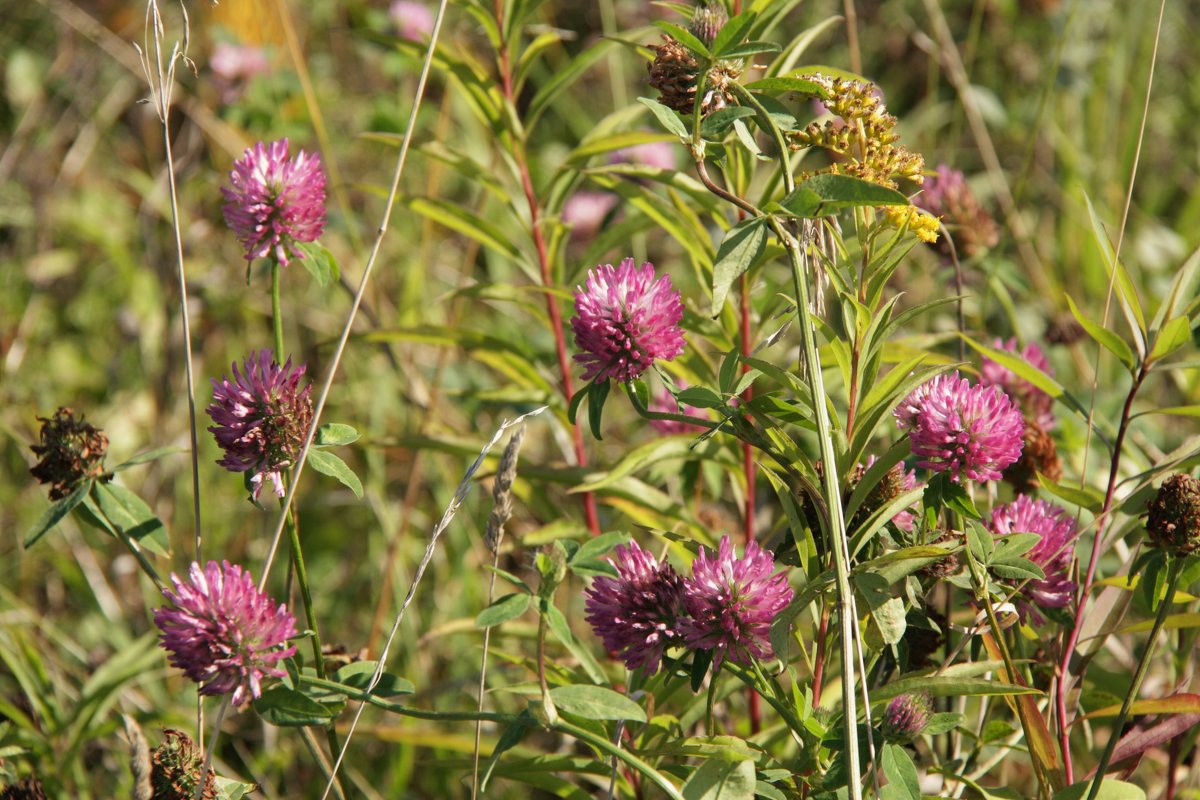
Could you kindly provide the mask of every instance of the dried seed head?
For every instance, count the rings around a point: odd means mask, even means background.
[[[688,30],[707,46],[712,45],[720,31],[728,21],[728,13],[722,3],[707,0],[695,8]]]
[[[943,164],[938,167],[936,173],[924,182],[923,190],[918,200],[922,207],[935,216],[940,217],[951,234],[959,257],[970,258],[998,245],[1000,232],[996,223],[979,202],[967,183],[963,173]],[[935,249],[949,257],[949,244],[942,242]]]
[[[154,800],[194,800],[204,765],[203,753],[186,733],[175,729],[165,729],[163,741],[152,755],[152,770],[151,777],[154,793]],[[200,797],[204,800],[215,800],[217,793],[214,772],[209,768]]]
[[[50,500],[64,499],[84,478],[98,479],[104,475],[104,463],[108,439],[101,430],[86,422],[82,414],[77,419],[70,408],[60,407],[52,418],[37,418],[43,423],[40,432],[41,445],[31,445],[30,449],[41,459],[29,472],[42,483],[51,485]]]
[[[1046,430],[1036,423],[1026,419],[1023,437],[1024,444],[1020,458],[1002,474],[1004,481],[1012,485],[1017,492],[1023,494],[1033,494],[1040,486],[1038,473],[1055,482],[1062,478],[1062,462],[1058,455],[1055,441]]]
[[[1174,474],[1163,483],[1154,499],[1149,503],[1146,527],[1152,545],[1169,553],[1184,555],[1200,550],[1200,480],[1184,474]]]
[[[0,791],[0,800],[47,800],[47,796],[40,781],[35,778],[30,777],[8,786]]]
[[[957,573],[961,565],[960,559],[957,554],[951,554],[921,568],[918,572],[920,576],[935,582],[949,577]],[[934,546],[939,546],[951,549],[961,543],[962,535],[952,531],[946,533],[931,543]]]
[[[700,64],[686,47],[670,36],[663,35],[664,45],[652,46],[657,56],[648,66],[650,85],[659,91],[658,102],[682,114],[692,114],[695,109],[697,85],[700,75]],[[740,64],[729,61],[719,61],[708,70],[705,82],[705,93],[701,101],[700,110],[702,116],[733,104],[735,98],[729,87],[739,79],[741,73]]]
[[[485,536],[485,542],[488,548],[494,555],[497,551],[504,532],[504,526],[512,515],[512,485],[516,477],[519,452],[525,433],[525,426],[521,425],[512,435],[503,453],[493,488],[493,508],[488,520]]]

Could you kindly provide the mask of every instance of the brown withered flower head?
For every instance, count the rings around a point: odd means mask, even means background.
[[[47,800],[47,796],[40,781],[35,778],[25,778],[0,790],[0,800]]]
[[[689,49],[669,35],[663,35],[664,44],[652,47],[657,57],[648,65],[650,85],[660,92],[658,102],[682,114],[691,114],[695,109],[697,86],[701,76],[701,65]],[[704,91],[699,110],[704,116],[734,103],[734,96],[729,87],[739,79],[741,72],[741,62],[721,60],[712,65],[705,74]],[[696,9],[688,30],[707,46],[711,44],[727,20],[727,14],[720,4],[706,2]]]
[[[204,765],[204,756],[200,749],[186,733],[175,729],[165,729],[162,743],[153,751],[151,778],[154,800],[194,800]],[[209,768],[200,797],[204,800],[215,800],[217,796],[215,773]]]
[[[957,573],[961,566],[961,562],[957,554],[950,554],[921,568],[918,572],[920,576],[935,582],[949,577]],[[948,532],[933,541],[930,545],[949,549],[957,546],[962,543],[963,536],[956,532]]]
[[[1164,482],[1149,505],[1146,526],[1152,546],[1177,555],[1186,555],[1200,549],[1200,480],[1184,474],[1174,474]]]
[[[1038,472],[1053,481],[1059,481],[1062,476],[1062,463],[1054,440],[1047,431],[1035,422],[1025,419],[1024,444],[1020,458],[1003,473],[1003,480],[1012,485],[1015,491],[1022,494],[1033,494],[1039,487]]]
[[[940,218],[949,232],[960,258],[970,258],[998,244],[1000,232],[996,223],[984,208],[971,190],[962,172],[941,164],[933,176],[926,179],[923,190],[917,201],[925,210]],[[936,250],[948,258],[950,254],[950,244],[944,240],[934,244]]]
[[[77,419],[71,409],[61,406],[51,418],[38,418],[42,423],[39,445],[31,445],[31,449],[41,460],[29,471],[39,482],[50,485],[50,500],[64,499],[84,478],[100,478],[104,473],[104,463],[108,439],[102,431],[85,421],[82,414]]]

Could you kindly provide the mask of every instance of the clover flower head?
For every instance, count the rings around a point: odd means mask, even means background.
[[[285,671],[274,666],[282,659],[295,653],[295,646],[284,647],[288,638],[296,635],[294,618],[284,605],[275,605],[271,598],[258,590],[248,572],[227,562],[209,561],[204,568],[193,561],[186,581],[173,574],[170,578],[175,590],[163,589],[168,604],[154,611],[154,620],[160,631],[160,645],[171,653],[170,662],[201,686],[200,693],[206,695],[232,694],[233,705],[242,707],[262,694],[261,684],[264,678],[284,676]]]
[[[584,381],[611,379],[626,382],[638,377],[658,359],[671,360],[683,352],[684,340],[678,324],[683,315],[683,306],[679,292],[673,288],[669,274],[655,280],[654,265],[648,262],[637,268],[633,258],[625,258],[618,267],[604,264],[589,272],[585,288],[577,287],[575,301],[576,314],[571,323],[580,352],[574,358],[585,367]]]
[[[1033,500],[1027,495],[1019,495],[1015,501],[998,507],[992,513],[988,526],[994,535],[1001,536],[1016,533],[1032,533],[1040,535],[1040,540],[1024,557],[1041,567],[1046,576],[1043,580],[1030,581],[1023,590],[1024,602],[1017,604],[1022,616],[1030,618],[1036,625],[1045,621],[1037,608],[1063,608],[1071,602],[1077,587],[1070,579],[1069,573],[1078,532],[1073,518],[1061,507],[1043,500]]]
[[[1053,411],[1053,399],[1047,393],[1030,382],[1018,376],[1006,367],[991,359],[983,357],[980,371],[982,384],[1000,386],[1022,409],[1025,415],[1045,431],[1052,430],[1056,423]],[[1018,352],[1022,359],[1046,375],[1053,376],[1054,371],[1044,353],[1036,343],[1031,342]],[[993,343],[994,348],[1018,354],[1015,337],[1005,341],[998,338]]]
[[[433,9],[426,3],[415,0],[394,0],[389,7],[389,16],[397,34],[401,38],[416,42],[424,42],[431,36],[435,21]]]
[[[310,385],[300,388],[299,384],[306,370],[305,364],[292,369],[290,358],[282,367],[275,361],[271,349],[249,353],[239,372],[237,363],[232,364],[233,379],[212,380],[213,401],[206,410],[216,424],[208,428],[226,454],[217,463],[234,472],[250,472],[253,497],[257,500],[265,478],[270,478],[277,496],[282,497],[286,491],[281,472],[294,462],[306,438],[313,414]]]
[[[586,191],[577,191],[564,203],[561,216],[562,222],[571,228],[570,238],[574,241],[587,241],[593,239],[602,229],[604,222],[618,205],[619,199],[617,195],[608,192]]]
[[[912,741],[928,726],[933,709],[931,697],[925,692],[906,692],[894,698],[885,709],[883,716],[882,729],[885,739],[893,742],[904,743]]]
[[[681,623],[687,646],[691,648],[713,650],[714,667],[719,667],[725,658],[749,666],[753,659],[770,660],[774,655],[769,636],[771,623],[792,599],[793,592],[784,573],[773,574],[774,560],[773,555],[753,541],[748,541],[743,558],[735,557],[730,537],[722,536],[716,554],[704,547],[693,563],[693,575],[684,582],[685,604],[689,617]]]
[[[971,190],[962,172],[943,164],[938,166],[934,175],[926,178],[921,193],[917,199],[918,204],[934,216],[941,218],[951,234],[960,258],[970,258],[998,244],[1001,233],[996,223],[984,208]],[[944,255],[950,256],[949,244],[939,241],[936,249]]]
[[[678,624],[683,614],[683,581],[668,562],[660,563],[635,542],[615,548],[615,557],[608,560],[617,569],[618,577],[597,577],[585,592],[586,619],[609,651],[622,659],[630,670],[641,668],[649,675],[658,672],[665,649],[683,644]]]
[[[318,156],[302,151],[294,158],[290,158],[287,138],[268,143],[259,142],[236,161],[230,174],[230,184],[221,189],[226,201],[223,210],[225,220],[243,245],[247,261],[269,255],[282,265],[287,265],[291,258],[304,258],[294,243],[316,241],[322,233],[325,223],[325,176]]]
[[[909,434],[913,454],[918,457],[918,466],[940,472],[948,472],[955,482],[964,477],[981,481],[1000,479],[1002,471],[1018,459],[1023,445],[1024,419],[1007,394],[995,386],[971,385],[968,380],[954,373],[939,375],[918,387],[894,411],[898,426]]]

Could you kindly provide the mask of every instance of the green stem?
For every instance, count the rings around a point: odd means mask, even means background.
[[[714,670],[710,678],[706,701],[706,727],[707,733],[710,737],[716,735],[715,710],[715,699],[718,671]]]
[[[647,763],[612,742],[585,729],[574,725],[560,718],[552,727],[587,743],[600,750],[621,760],[644,776],[664,791],[666,795],[674,800],[684,800],[677,788],[660,773]]]
[[[322,646],[313,605],[306,567],[302,552],[294,507],[288,515],[286,525],[291,546],[292,560],[304,607],[307,627],[311,632],[311,640],[315,669],[319,678],[324,679],[326,675]],[[335,728],[332,724],[325,728],[326,740],[334,757],[341,749]],[[341,790],[340,778],[335,778],[335,782]],[[277,336],[280,330],[277,326]]]
[[[797,316],[802,342],[803,367],[809,382],[811,402],[815,417],[820,454],[825,467],[822,471],[822,482],[829,516],[831,540],[838,592],[839,621],[841,645],[843,711],[845,730],[849,796],[851,800],[860,800],[861,794],[855,686],[856,669],[854,619],[851,607],[851,589],[849,581],[849,558],[846,546],[846,533],[831,422],[829,418],[821,365],[817,351],[813,326],[808,318],[809,299],[805,267],[798,240],[776,219],[770,216],[769,221],[776,235],[785,246],[792,270],[793,286],[797,302]]]
[[[271,260],[271,282],[272,324],[274,337],[275,361],[280,364],[284,364],[284,355],[283,351],[284,345],[282,316],[280,295],[281,283],[281,267],[277,260]]]
[[[1165,596],[1160,601],[1154,624],[1150,632],[1148,641],[1129,690],[1126,695],[1101,759],[1097,767],[1086,800],[1095,800],[1120,736],[1120,732],[1128,717],[1133,703],[1139,692],[1155,650],[1158,637],[1174,599],[1176,589],[1182,569],[1182,560],[1172,557],[1170,564]]]

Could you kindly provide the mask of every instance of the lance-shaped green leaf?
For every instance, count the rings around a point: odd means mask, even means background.
[[[727,232],[718,249],[713,269],[712,313],[714,317],[720,314],[732,283],[750,268],[763,253],[768,236],[765,218],[753,218],[744,221],[733,227]]]
[[[550,696],[559,710],[587,719],[600,720],[628,720],[636,722],[645,722],[647,718],[644,709],[628,697],[601,686],[591,686],[584,684],[559,686],[550,690]]]
[[[309,465],[318,472],[335,478],[352,490],[357,497],[361,499],[363,495],[363,488],[360,480],[350,467],[339,457],[327,451],[313,448],[309,450],[308,459]]]
[[[61,520],[83,501],[88,494],[92,486],[92,480],[84,480],[67,496],[57,501],[43,513],[30,529],[25,538],[24,545],[27,549],[49,531],[55,527]]]
[[[807,179],[781,201],[782,207],[797,217],[815,218],[829,215],[846,208],[869,206],[908,205],[908,199],[899,191],[874,183],[845,175],[819,174]]]

